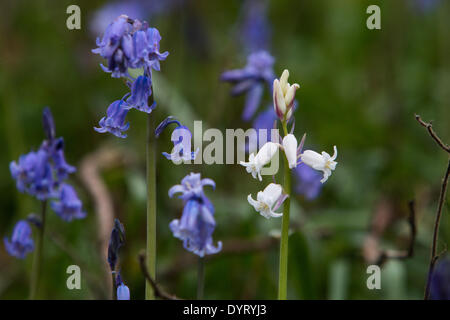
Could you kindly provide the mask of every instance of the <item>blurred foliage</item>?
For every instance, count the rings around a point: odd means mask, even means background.
[[[293,200],[292,225],[299,227],[290,239],[289,299],[417,299],[423,296],[434,215],[441,180],[447,159],[413,118],[416,112],[426,120],[435,119],[434,128],[445,141],[450,141],[450,37],[450,2],[442,1],[427,10],[420,10],[415,0],[394,1],[270,0],[268,15],[273,28],[271,53],[276,58],[275,69],[278,76],[285,67],[290,70],[291,78],[303,86],[298,93],[299,107],[295,113],[297,134],[307,132],[307,146],[329,151],[335,143],[339,150],[339,165],[317,199],[311,203],[298,196]],[[145,245],[145,117],[136,111],[129,114],[131,126],[126,140],[96,133],[93,129],[109,104],[128,91],[123,82],[112,78],[99,69],[100,58],[91,53],[96,37],[90,28],[90,20],[106,1],[5,0],[1,2],[0,39],[0,133],[0,142],[4,147],[0,157],[0,235],[9,235],[15,222],[40,206],[28,196],[18,193],[8,171],[9,162],[32,148],[37,148],[42,140],[41,113],[44,106],[50,106],[55,118],[57,135],[65,138],[67,160],[78,167],[83,157],[105,146],[117,148],[134,157],[132,163],[105,170],[102,176],[114,200],[115,215],[126,225],[127,241],[121,256],[122,275],[134,299],[143,299],[144,283],[137,261],[137,254]],[[181,5],[151,16],[150,25],[158,28],[162,34],[161,48],[171,53],[154,79],[157,121],[172,114],[192,129],[192,120],[203,120],[203,128],[247,128],[251,125],[240,120],[244,99],[229,97],[229,85],[218,81],[221,71],[244,66],[246,58],[236,36],[242,1],[186,1]],[[207,191],[216,208],[217,227],[213,238],[227,243],[230,239],[255,240],[264,238],[280,228],[280,219],[264,220],[246,202],[247,194],[261,190],[262,184],[253,179],[238,165],[202,165],[176,166],[158,156],[158,273],[161,284],[170,292],[186,298],[195,298],[196,264],[175,264],[184,252],[180,241],[172,237],[167,224],[181,213],[183,203],[168,198],[167,190],[192,170],[217,181],[216,191]],[[47,228],[66,243],[69,253],[46,238],[41,298],[53,299],[92,299],[106,297],[103,269],[104,258],[98,252],[98,228],[93,200],[76,174],[73,182],[84,202],[89,217],[69,224],[50,213]],[[213,299],[251,298],[270,299],[277,297],[278,248],[276,244],[266,250],[239,254],[219,254],[207,262],[205,297]],[[418,202],[418,235],[414,257],[404,261],[390,261],[382,267],[382,289],[370,291],[366,286],[366,263],[360,253],[379,202],[386,200],[394,210],[382,242],[383,248],[404,248],[407,244],[407,202],[412,199]],[[21,262],[7,255],[2,244],[0,248],[0,299],[22,299],[27,297],[32,256]],[[369,4],[379,4],[382,15],[382,29],[374,32],[366,28],[366,9]],[[78,263],[82,270],[82,289],[71,291],[66,288],[66,267]],[[82,12],[82,30],[66,29],[67,5],[80,4]],[[446,205],[441,226],[440,246],[450,241],[450,221]],[[165,133],[159,140],[160,151],[171,150],[170,135]]]

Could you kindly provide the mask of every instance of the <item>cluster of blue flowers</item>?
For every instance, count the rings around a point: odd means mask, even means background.
[[[147,104],[152,93],[152,70],[160,71],[160,61],[166,59],[169,53],[167,51],[162,53],[159,50],[159,43],[161,39],[159,32],[156,28],[150,28],[147,23],[139,20],[133,20],[125,15],[121,15],[114,20],[106,29],[102,38],[97,39],[97,48],[93,49],[92,52],[98,54],[107,60],[107,65],[100,65],[105,72],[110,73],[113,78],[125,78],[131,91],[119,100],[112,102],[107,110],[107,115],[100,120],[99,127],[94,128],[96,131],[102,133],[109,132],[118,137],[123,138],[128,136],[122,132],[129,130],[129,123],[125,123],[127,114],[130,109],[134,109],[149,114],[156,107],[156,103]],[[134,79],[128,71],[130,69],[141,69],[143,74]]]
[[[64,154],[64,143],[63,138],[56,138],[55,133],[55,129],[53,117],[49,108],[45,108],[43,112],[43,124],[46,138],[37,151],[32,151],[27,154],[20,156],[19,160],[10,162],[10,169],[12,177],[15,179],[17,188],[20,192],[28,194],[35,197],[41,201],[51,200],[51,206],[57,215],[63,220],[68,222],[74,219],[80,219],[85,217],[86,213],[82,211],[82,204],[77,195],[73,187],[65,182],[69,175],[77,170],[67,163]],[[5,245],[9,254],[19,258],[24,258],[27,253],[33,250],[33,242],[31,238],[31,229],[26,221],[22,220],[17,223],[10,241],[5,237]]]
[[[203,191],[203,187],[207,185],[211,186],[215,189],[215,184],[213,180],[209,179],[201,179],[200,173],[191,173],[181,180],[181,184],[173,186],[169,191],[169,196],[172,197],[176,194],[180,193],[179,197],[184,201],[184,208],[180,219],[175,219],[170,223],[170,227],[175,237],[183,241],[183,245],[185,249],[201,257],[207,254],[214,254],[219,252],[222,248],[222,242],[218,242],[217,246],[214,246],[212,237],[216,224],[214,217],[214,207]]]

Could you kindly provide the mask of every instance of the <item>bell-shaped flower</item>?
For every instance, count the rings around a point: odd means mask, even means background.
[[[119,249],[124,245],[125,241],[125,231],[123,226],[119,220],[115,218],[113,230],[112,229],[108,247],[108,258],[107,258],[111,271],[114,271],[118,260],[119,253]]]
[[[180,198],[186,201],[193,197],[198,197],[200,198],[204,196],[203,187],[208,185],[215,189],[215,182],[211,179],[207,178],[201,179],[200,173],[191,173],[183,178],[180,185],[175,185],[169,189],[168,193],[171,198],[177,193],[181,193]]]
[[[271,183],[262,191],[258,192],[256,201],[252,197],[250,193],[248,196],[248,201],[254,208],[258,212],[264,217],[268,219],[272,217],[281,217],[283,213],[277,213],[273,210],[277,210],[287,196],[282,193],[282,189],[281,185],[277,184]]]
[[[287,134],[283,139],[282,143],[286,157],[288,161],[290,169],[295,168],[297,165],[297,149],[298,145],[297,140],[293,134]]]
[[[168,160],[172,160],[173,162],[177,163],[181,161],[186,161],[195,160],[196,156],[199,151],[199,148],[195,151],[191,151],[191,143],[192,135],[189,129],[185,126],[177,126],[172,133],[171,140],[174,145],[173,149],[171,153],[164,152],[162,153]]]
[[[323,171],[323,178],[319,181],[322,183],[326,182],[328,178],[331,174],[333,170],[335,170],[337,163],[335,160],[337,156],[337,149],[334,145],[334,153],[332,157],[328,153],[324,152],[321,154],[311,150],[304,151],[301,155],[301,161],[312,168],[319,171]]]
[[[14,228],[13,233],[10,241],[6,236],[4,239],[5,248],[10,255],[20,259],[24,259],[26,255],[30,252],[34,250],[34,243],[31,237],[32,230],[28,223],[24,220],[20,220]]]
[[[58,201],[51,201],[51,207],[60,218],[65,221],[69,222],[75,219],[81,219],[86,217],[86,213],[82,211],[82,203],[79,199],[75,190],[72,186],[65,183],[61,185],[59,192]]]
[[[245,106],[242,117],[244,121],[249,121],[255,113],[260,104],[263,93],[264,84],[267,84],[270,89],[275,76],[273,70],[274,58],[266,51],[262,50],[249,55],[247,59],[247,65],[242,69],[237,69],[224,72],[221,76],[221,80],[233,83],[235,84],[231,92],[232,95],[239,95],[247,92]]]
[[[219,242],[217,247],[213,247],[212,234],[216,225],[213,214],[214,213],[214,209],[210,201],[204,196],[201,198],[194,197],[186,202],[181,218],[172,221],[169,226],[175,237],[183,241],[183,245],[185,249],[202,257],[206,254],[214,254],[220,251],[222,246],[222,242]]]
[[[126,15],[122,15],[117,18],[107,27],[101,41],[98,37],[96,43],[98,47],[92,50],[92,52],[100,55],[108,61],[107,66],[100,65],[105,72],[111,73],[113,77],[117,78],[128,75],[128,68],[130,65],[130,54],[133,52],[130,32],[132,31],[132,25],[130,24],[129,19]]]
[[[289,73],[288,70],[284,70],[279,80],[275,79],[273,83],[273,98],[274,108],[277,115],[281,120],[288,120],[291,118],[293,109],[296,91],[300,87],[296,82],[291,86],[288,82]]]
[[[148,106],[148,99],[152,93],[151,88],[151,78],[147,76],[142,75],[137,78],[131,85],[131,94],[126,101],[125,109],[129,109],[133,108],[146,113],[150,114],[156,106],[155,102],[150,106]]]
[[[109,132],[120,138],[125,138],[128,136],[121,131],[127,131],[129,127],[129,123],[125,123],[125,119],[128,111],[125,107],[125,102],[122,100],[116,100],[108,107],[107,112],[107,116],[102,118],[99,123],[100,127],[98,128],[96,127],[94,128],[97,132],[102,133]]]
[[[262,146],[256,155],[256,157],[254,153],[250,154],[248,162],[241,161],[240,164],[245,167],[247,172],[252,174],[252,177],[256,179],[257,178],[262,181],[261,171],[264,166],[270,162],[273,157],[276,153],[279,147],[279,144],[272,142],[268,142]]]
[[[130,300],[130,291],[123,281],[121,276],[119,272],[116,278],[116,283],[117,289],[116,293],[117,297],[117,300]]]
[[[203,185],[210,185],[215,187],[215,183],[210,179],[200,179],[200,174],[191,173],[182,180],[182,184],[173,186],[169,191],[169,196],[172,197],[177,193],[181,193],[180,197],[184,200],[185,204],[181,218],[173,220],[169,226],[175,237],[183,241],[184,248],[189,251],[201,257],[207,254],[213,254],[219,252],[222,247],[222,243],[218,242],[217,248],[213,245],[212,234],[216,225],[214,218],[214,207],[210,201],[205,195],[203,191]]]
[[[75,172],[76,168],[68,164],[65,159],[64,150],[64,141],[62,137],[50,140],[46,140],[42,143],[41,148],[47,152],[49,156],[49,159],[53,160],[51,165],[56,174],[57,182],[58,184],[68,177],[68,175]]]
[[[46,151],[41,149],[36,152],[30,152],[27,154],[20,156],[18,163],[14,161],[10,163],[10,171],[12,176],[16,181],[16,187],[21,192],[25,192],[33,196],[42,201],[54,196],[53,188],[54,184],[52,172],[52,169],[49,162],[49,157]]]

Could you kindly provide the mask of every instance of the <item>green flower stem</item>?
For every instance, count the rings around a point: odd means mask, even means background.
[[[280,249],[279,272],[278,300],[287,300],[287,283],[288,261],[288,244],[289,230],[290,208],[291,180],[291,174],[287,158],[284,155],[284,191],[288,196],[284,203],[282,221],[281,234]],[[284,134],[288,135],[286,120],[282,123]]]
[[[156,281],[156,204],[156,140],[154,132],[155,129],[154,114],[148,115],[147,132],[147,150],[146,155],[147,177],[147,227],[146,264],[149,270],[149,274],[154,281]],[[146,292],[145,294],[146,300],[152,300],[155,298],[153,289],[150,283],[147,280],[146,285]],[[149,105],[153,105],[153,94],[149,99]]]
[[[31,279],[29,300],[36,300],[39,287],[39,283],[40,273],[42,262],[44,237],[46,218],[47,200],[42,201],[41,214],[41,225],[38,232],[35,250],[33,260]]]
[[[198,259],[198,263],[197,282],[197,300],[202,300],[204,296],[204,287],[205,275],[205,271],[204,258],[200,257]]]

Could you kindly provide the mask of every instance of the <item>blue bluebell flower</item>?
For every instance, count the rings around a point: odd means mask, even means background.
[[[121,131],[127,131],[129,127],[129,123],[125,123],[125,119],[128,112],[125,105],[126,103],[122,100],[116,100],[108,107],[107,112],[107,116],[102,118],[99,123],[100,128],[94,127],[97,132],[102,133],[109,132],[118,137],[124,138],[128,136]]]
[[[178,193],[182,193],[178,197],[186,201],[194,197],[200,198],[204,196],[203,187],[208,185],[215,189],[215,182],[211,179],[207,178],[201,179],[200,173],[191,173],[183,178],[180,185],[175,185],[169,189],[168,193],[171,198]]]
[[[148,24],[144,23],[142,28],[133,33],[133,49],[134,49],[132,61],[133,67],[138,68],[143,67],[149,75],[151,69],[158,71],[160,70],[160,61],[166,59],[169,54],[167,51],[163,53],[160,52],[160,44],[161,37],[159,31],[155,28],[148,28]]]
[[[128,109],[133,108],[143,112],[150,113],[156,106],[155,102],[150,106],[148,106],[148,99],[152,93],[151,88],[151,78],[144,75],[138,77],[131,85],[131,94],[126,101],[126,106],[124,107]]]
[[[121,276],[119,272],[116,278],[117,294],[117,300],[130,300],[130,291],[123,281]]]
[[[195,160],[196,156],[200,149],[191,152],[191,143],[192,135],[189,129],[185,126],[177,126],[173,131],[171,136],[171,140],[174,145],[174,147],[171,153],[163,152],[162,154],[169,160],[176,162],[182,161],[186,161]]]
[[[111,73],[112,77],[118,78],[124,76],[128,76],[128,67],[130,67],[130,61],[133,51],[131,32],[133,27],[126,15],[121,15],[114,20],[106,29],[102,39],[97,38],[96,43],[98,48],[92,50],[93,53],[98,54],[107,60],[107,66],[100,65],[104,71]]]
[[[97,39],[97,43],[98,48],[92,50],[93,53],[99,54],[109,62],[107,66],[100,65],[104,71],[112,74],[112,77],[129,77],[128,68],[144,68],[148,76],[151,76],[150,71],[152,69],[160,71],[160,60],[165,60],[169,54],[167,51],[162,54],[159,50],[159,43],[161,39],[159,32],[156,28],[149,28],[147,23],[131,19],[125,15],[121,15],[112,22],[106,29],[102,39]]]
[[[80,219],[85,218],[86,214],[82,209],[82,202],[80,201],[74,188],[68,184],[65,183],[61,185],[59,190],[58,201],[51,201],[51,207],[60,218],[65,221],[69,222],[75,219]]]
[[[432,276],[431,280],[430,295],[431,300],[450,300],[450,258],[446,257],[448,258],[441,259],[435,267]]]
[[[40,200],[45,200],[55,195],[53,190],[54,184],[51,165],[50,167],[48,153],[41,149],[36,152],[30,152],[20,157],[18,162],[12,161],[10,164],[10,171],[12,176],[16,181],[16,186],[19,191],[30,194]]]
[[[203,186],[208,185],[215,186],[215,183],[210,179],[201,179],[199,174],[191,173],[182,180],[182,184],[174,186],[169,190],[169,196],[172,197],[178,193],[182,193],[179,197],[183,199],[185,203],[181,218],[173,220],[169,226],[174,236],[183,241],[183,245],[185,249],[201,257],[207,254],[214,254],[220,251],[223,244],[219,241],[216,248],[213,244],[212,235],[214,231],[216,224],[214,217],[214,207],[210,201],[205,195],[203,191]]]
[[[30,252],[34,250],[34,243],[31,237],[32,230],[28,223],[24,220],[20,220],[14,228],[13,233],[10,241],[6,236],[4,239],[5,248],[10,255],[20,259],[24,259],[26,255]]]
[[[112,272],[114,272],[118,259],[119,249],[124,245],[125,241],[125,231],[123,226],[119,220],[115,219],[113,228],[111,234],[108,247],[108,263]]]
[[[319,196],[320,192],[323,184],[321,183],[322,175],[318,172],[305,164],[301,163],[295,168],[296,182],[297,180],[295,189],[296,193],[301,194],[308,200],[313,200]]]
[[[65,159],[64,150],[64,141],[62,137],[50,140],[45,140],[42,144],[40,149],[45,151],[49,157],[49,161],[52,160],[50,164],[56,175],[55,176],[56,180],[55,183],[59,184],[68,177],[68,175],[75,172],[76,168],[68,164]]]
[[[254,115],[260,104],[265,83],[271,90],[275,75],[273,70],[274,58],[266,51],[259,51],[250,55],[249,55],[246,66],[242,69],[237,69],[224,72],[221,76],[221,80],[233,83],[235,84],[231,92],[232,95],[239,95],[245,93],[247,93],[244,111],[242,117],[244,121],[249,121]]]

